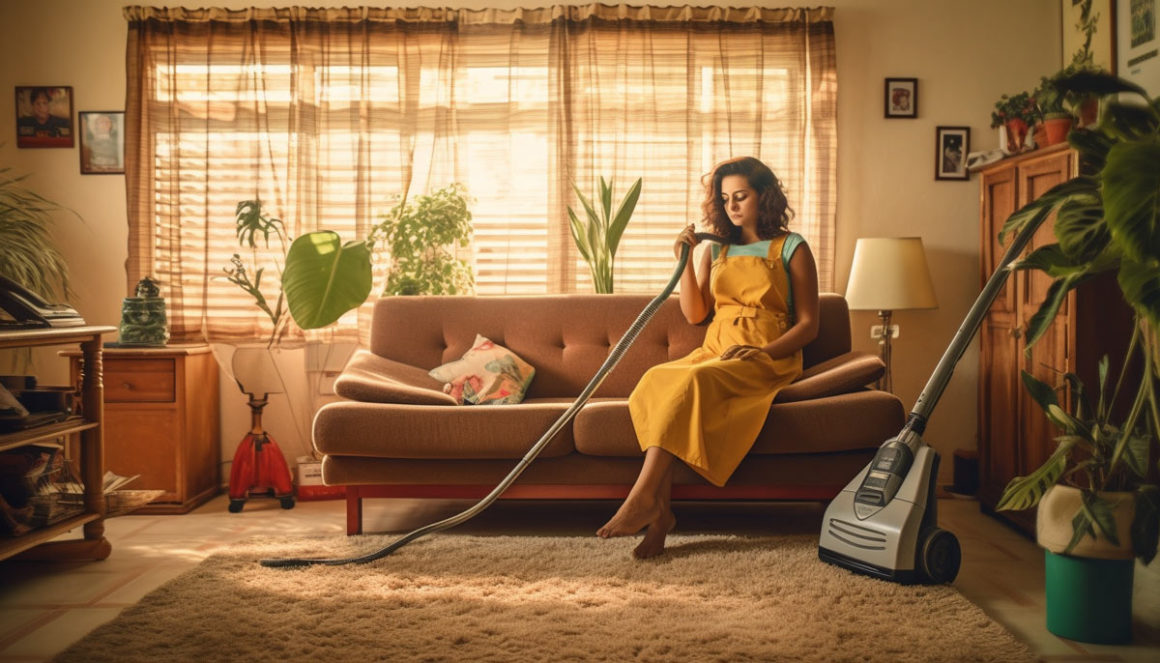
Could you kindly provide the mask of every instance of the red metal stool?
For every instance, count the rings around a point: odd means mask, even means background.
[[[261,418],[262,410],[268,403],[267,394],[260,398],[248,393],[252,417],[252,427],[240,443],[234,455],[229,485],[229,511],[233,513],[241,512],[248,497],[260,495],[271,495],[279,500],[283,509],[294,508],[292,477],[283,455],[275,440],[262,428]]]

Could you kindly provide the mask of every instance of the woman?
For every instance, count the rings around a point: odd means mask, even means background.
[[[632,535],[647,527],[646,535],[633,554],[642,559],[663,553],[665,538],[676,522],[670,506],[674,461],[679,459],[716,486],[723,486],[756,440],[777,392],[801,375],[801,349],[816,337],[818,324],[818,290],[815,260],[801,236],[786,230],[793,213],[774,173],[757,158],[743,157],[722,162],[705,178],[706,198],[702,204],[703,222],[711,232],[730,238],[733,243],[703,252],[699,267],[690,258],[680,278],[680,307],[689,323],[699,324],[714,312],[702,346],[683,358],[650,368],[629,397],[629,407],[639,442],[645,453],[644,465],[628,496],[613,518],[596,532],[602,538]],[[679,235],[673,248],[679,253],[682,243],[694,248],[698,243],[691,223]]]

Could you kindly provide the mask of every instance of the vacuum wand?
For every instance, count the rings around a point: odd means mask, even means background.
[[[427,534],[451,528],[473,518],[491,505],[507,490],[564,426],[574,417],[620,360],[656,312],[672,293],[680,279],[689,258],[689,246],[682,243],[677,266],[663,291],[649,302],[613,348],[597,372],[566,411],[559,417],[529,450],[510,473],[486,496],[473,506],[458,514],[415,530],[384,547],[367,555],[345,558],[305,558],[267,559],[259,561],[262,566],[276,568],[304,567],[314,565],[343,565],[353,563],[367,563],[386,556],[410,542]],[[698,239],[725,244],[730,240],[708,233],[695,233]]]
[[[955,366],[971,342],[988,311],[1004,285],[1010,273],[1009,265],[1019,256],[1029,243],[1045,217],[1037,217],[1023,227],[1004,255],[971,308],[916,401],[904,429],[921,434],[929,417],[951,378]]]

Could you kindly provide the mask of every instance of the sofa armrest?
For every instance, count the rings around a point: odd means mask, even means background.
[[[805,370],[797,380],[779,392],[775,402],[785,402],[802,401],[856,391],[879,379],[885,373],[885,365],[881,358],[876,355],[860,351],[850,351],[814,365]]]
[[[335,394],[347,399],[365,402],[428,405],[457,405],[455,399],[442,392],[442,383],[430,376],[426,370],[415,366],[383,358],[366,350],[357,350],[334,383]]]

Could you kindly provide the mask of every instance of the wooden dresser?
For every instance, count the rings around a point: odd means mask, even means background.
[[[1107,353],[1113,362],[1122,361],[1132,317],[1111,274],[1089,282],[1069,294],[1050,330],[1026,355],[1024,336],[1029,320],[1045,299],[1051,279],[1040,271],[1014,271],[981,325],[978,397],[979,500],[984,511],[993,511],[1008,481],[1038,468],[1054,451],[1059,431],[1048,421],[1039,405],[1026,393],[1020,375],[1023,369],[1057,389],[1061,403],[1071,403],[1063,376],[1066,371],[1078,374],[1094,395],[1097,384],[1097,363]],[[981,231],[981,276],[984,283],[1002,258],[1007,246],[998,244],[998,234],[1007,218],[1016,210],[1041,196],[1046,190],[1077,175],[1077,155],[1065,142],[998,162],[981,171],[980,227]],[[1035,510],[995,512],[1030,534],[1034,534]],[[1052,216],[1039,228],[1028,251],[1055,242]]]
[[[124,476],[141,475],[126,489],[166,491],[161,496],[135,513],[185,513],[202,504],[220,492],[220,427],[218,366],[208,345],[170,345],[157,348],[106,347],[104,351],[105,415],[105,459],[107,469]],[[72,354],[73,379],[79,371],[78,357]]]

